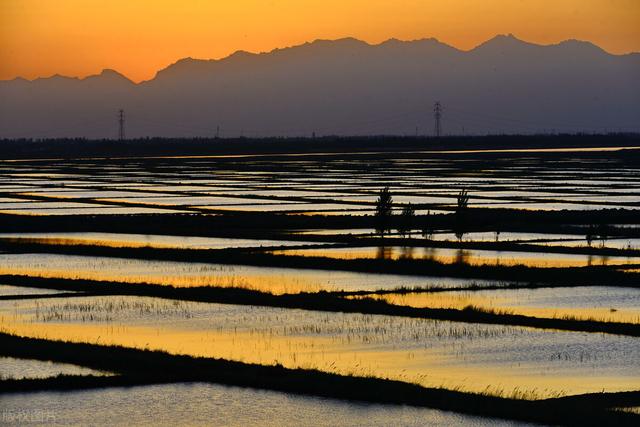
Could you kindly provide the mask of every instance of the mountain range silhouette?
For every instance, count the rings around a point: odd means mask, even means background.
[[[589,42],[573,40],[545,46],[525,42],[511,35],[499,35],[469,51],[459,50],[432,38],[413,41],[389,40],[375,46],[356,39],[319,40],[301,45],[257,54],[240,51],[220,60],[182,59],[158,72],[153,79],[136,84],[115,70],[104,70],[100,74],[80,79],[56,75],[31,81],[20,78],[0,82],[0,138],[47,138],[66,137],[115,138],[117,134],[117,110],[125,109],[127,137],[212,137],[219,131],[221,137],[340,135],[429,135],[433,133],[433,103],[439,100],[443,106],[442,126],[445,134],[507,134],[511,133],[640,131],[640,54],[613,55]]]

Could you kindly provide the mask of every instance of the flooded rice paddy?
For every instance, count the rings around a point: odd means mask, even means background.
[[[464,309],[469,306],[487,310],[547,318],[574,318],[584,320],[596,320],[606,322],[624,322],[640,324],[640,289],[626,288],[586,286],[578,289],[574,287],[560,288],[562,287],[530,289],[502,289],[462,291],[390,293],[366,295],[363,297],[379,299],[395,305],[415,307]]]
[[[85,375],[102,376],[111,374],[70,364],[60,363],[55,363],[48,361],[44,361],[29,359],[20,359],[8,357],[0,357],[0,379],[25,379],[48,378],[55,377],[59,375]],[[0,398],[0,402],[2,402],[3,398]]]
[[[217,249],[250,248],[313,245],[322,244],[313,242],[297,241],[238,238],[182,236],[113,233],[74,232],[68,233],[57,232],[59,233],[0,233],[0,240],[7,239],[14,241],[34,242],[51,245],[87,245],[104,246],[118,248],[142,248],[146,247],[153,248],[191,249]]]
[[[612,151],[568,150],[561,152],[514,151],[504,158],[492,152],[435,155],[431,152],[98,159],[0,162],[0,273],[11,286],[0,283],[0,332],[26,337],[153,350],[273,366],[314,369],[330,373],[391,379],[425,386],[529,399],[588,393],[640,390],[640,340],[631,333],[598,333],[512,326],[501,313],[543,318],[640,325],[640,296],[634,275],[640,265],[640,171],[633,159]],[[28,407],[53,411],[46,424],[134,424],[157,420],[167,425],[186,424],[346,425],[435,424],[495,425],[499,422],[428,409],[361,404],[199,383],[112,388],[69,392],[5,393],[0,396],[1,407],[10,414]],[[49,282],[37,278],[79,279],[116,282],[127,287],[146,283],[158,286],[240,288],[272,293],[278,301],[314,301],[319,291],[358,291],[358,295],[324,297],[350,308],[336,312],[211,303],[122,295],[99,296],[42,289]],[[58,375],[102,375],[106,373],[72,365],[0,356],[0,376],[4,379],[51,379]],[[375,228],[376,201],[385,186],[392,193],[394,216],[410,203],[418,216],[408,230],[399,231],[399,220],[389,227],[389,244],[382,247]],[[382,304],[364,303],[359,298],[375,298],[396,306],[488,311],[494,324],[428,319],[428,310],[402,310]],[[426,318],[352,313],[354,305],[391,308],[383,313],[424,313]],[[582,274],[570,287],[553,275],[568,268]],[[519,277],[504,277],[513,270],[489,267],[521,266]],[[187,262],[197,252],[200,261],[210,255],[217,263]],[[468,191],[468,206],[459,209],[460,191]],[[330,270],[348,264],[363,272]],[[84,246],[92,246],[91,253],[111,256],[83,256]],[[527,267],[547,269],[530,278]],[[322,271],[312,257],[322,258]],[[521,290],[508,285],[533,285]],[[428,277],[441,273],[458,277]]]
[[[636,338],[601,334],[547,331],[500,325],[484,325],[388,316],[314,312],[299,310],[169,301],[154,298],[110,296],[36,300],[0,301],[0,327],[2,331],[32,337],[164,350],[171,353],[222,358],[250,363],[279,364],[293,368],[311,368],[331,372],[396,379],[434,387],[446,387],[479,392],[486,391],[509,395],[522,393],[535,397],[603,391],[633,390],[640,380],[640,350]]]
[[[52,295],[57,294],[63,292],[56,290],[46,289],[27,287],[17,286],[13,286],[2,284],[0,284],[0,297],[11,297],[15,296],[36,295]]]
[[[228,288],[233,287],[256,290],[277,294],[325,291],[373,291],[381,289],[479,286],[492,284],[486,281],[449,278],[362,273],[352,272],[269,267],[164,261],[102,257],[47,254],[0,254],[0,275],[16,275],[51,278],[78,279],[121,282],[134,284],[143,283],[181,287],[211,286]]]
[[[491,167],[469,168],[469,162],[447,157],[429,158],[423,152],[407,155],[398,154],[398,158],[365,160],[314,156],[273,160],[260,158],[238,159],[229,158],[211,168],[216,159],[194,158],[119,160],[108,166],[103,160],[68,161],[55,163],[6,162],[0,165],[0,212],[29,215],[157,213],[235,211],[294,212],[310,214],[373,214],[378,188],[389,185],[399,206],[410,202],[419,209],[446,212],[455,208],[457,194],[463,187],[469,191],[471,207],[559,210],[577,210],[611,208],[640,209],[640,180],[634,170],[621,165],[597,163],[597,159],[567,159],[561,169],[551,169],[534,157],[523,156],[503,162],[497,161]]]
[[[521,265],[532,267],[578,267],[598,265],[635,265],[640,264],[640,257],[622,257],[573,254],[563,254],[536,252],[501,251],[466,249],[436,248],[422,248],[409,246],[401,247],[357,247],[306,249],[288,249],[273,251],[274,254],[314,257],[324,257],[347,260],[364,259],[418,259],[429,260],[447,264],[457,263],[461,264],[478,265],[510,266]]]
[[[477,427],[491,426],[508,427],[522,424],[496,419],[476,417],[438,410],[406,406],[366,404],[294,395],[276,392],[200,383],[174,384],[68,392],[17,393],[0,397],[3,409],[9,418],[13,415],[18,421],[26,413],[31,416],[27,421],[55,426],[80,425],[107,425],[118,426],[147,425],[151,419],[156,426],[169,426],[184,425],[195,426],[222,425],[232,427],[243,427],[257,424],[268,427],[291,425],[303,427],[340,425],[347,426],[361,425],[363,420],[371,427],[395,425],[410,426],[439,425],[463,425]]]

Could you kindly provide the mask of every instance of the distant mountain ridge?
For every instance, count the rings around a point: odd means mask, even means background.
[[[463,51],[433,39],[410,41],[390,40],[374,45],[355,39],[318,40],[297,46],[257,54],[240,51],[220,60],[182,59],[158,72],[153,79],[136,84],[114,70],[104,70],[99,74],[80,79],[57,75],[33,80],[17,79],[0,82],[0,138],[31,137],[70,137],[111,138],[117,135],[116,111],[125,109],[127,137],[162,136],[259,136],[425,134],[433,133],[432,105],[439,100],[444,106],[442,123],[445,134],[640,131],[640,54],[611,55],[592,43],[574,40],[546,46],[528,43],[508,34],[493,38],[471,50]]]

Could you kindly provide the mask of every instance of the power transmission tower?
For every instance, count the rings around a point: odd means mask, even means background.
[[[220,127],[219,125],[216,127],[216,131],[215,138],[218,139],[220,134]]]
[[[441,127],[442,109],[441,103],[439,101],[434,104],[434,108],[435,132],[435,136],[440,138],[442,129]]]
[[[119,140],[121,141],[125,139],[125,121],[124,110],[120,108],[118,115],[119,132],[118,133]]]

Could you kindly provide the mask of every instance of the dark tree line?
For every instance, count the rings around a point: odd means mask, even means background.
[[[403,237],[411,236],[416,226],[415,221],[415,209],[411,203],[406,204],[399,215],[393,215],[393,198],[388,186],[380,190],[376,203],[375,216],[375,227],[376,233],[383,237],[391,233],[392,225],[395,224],[395,228],[399,234]],[[459,241],[461,241],[463,236],[467,231],[469,196],[468,192],[464,189],[457,195],[457,204],[455,214],[455,221],[453,227],[453,231]],[[431,239],[436,231],[431,224],[429,211],[426,216],[422,229],[422,236],[427,239]],[[497,231],[495,236],[499,236],[499,231]]]

